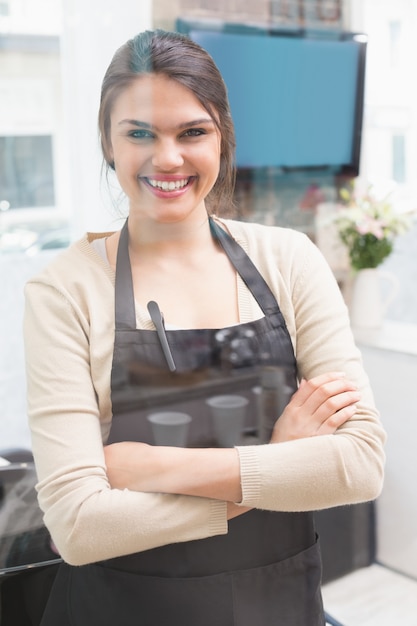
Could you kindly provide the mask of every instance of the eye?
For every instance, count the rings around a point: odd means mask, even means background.
[[[129,132],[128,136],[134,139],[142,140],[153,139],[154,137],[153,133],[151,131],[144,129],[136,129]]]
[[[188,137],[198,137],[206,134],[206,131],[204,129],[200,128],[190,128],[183,133],[183,136]]]

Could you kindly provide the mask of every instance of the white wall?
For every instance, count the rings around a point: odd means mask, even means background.
[[[66,190],[65,196],[70,212],[74,218],[74,233],[78,235],[88,230],[105,230],[113,226],[115,215],[107,196],[107,189],[100,184],[101,160],[97,131],[97,117],[101,82],[107,67],[116,49],[128,39],[141,31],[151,27],[152,21],[152,0],[121,0],[117,3],[113,0],[63,0],[62,56],[62,71],[64,102],[64,126],[66,130],[67,153],[69,157],[67,165],[67,177],[62,183]]]
[[[410,327],[410,333],[404,328],[404,338],[414,350],[414,354],[370,346],[362,347],[365,367],[369,375],[377,404],[381,411],[381,419],[387,432],[385,480],[383,491],[377,502],[377,560],[387,566],[417,579],[417,502],[416,493],[417,459],[416,453],[417,437],[417,406],[415,400],[415,392],[417,377],[417,327]]]
[[[24,301],[23,290],[25,282],[51,260],[55,252],[44,252],[31,258],[23,253],[4,255],[0,255],[0,276],[7,278],[2,283],[2,294],[0,300],[0,411],[0,448],[19,447],[31,448],[29,428],[27,422],[26,399],[26,386],[22,330]]]
[[[368,44],[363,144],[361,168],[361,176],[369,182],[379,184],[392,180],[392,135],[400,133],[406,135],[406,181],[397,185],[395,196],[397,206],[401,209],[417,208],[417,181],[415,175],[417,167],[417,82],[412,78],[415,73],[415,60],[417,56],[417,40],[415,36],[417,25],[417,0],[350,0],[350,29],[367,33],[369,39]],[[389,26],[394,22],[398,22],[401,28],[397,46],[393,46]]]
[[[0,102],[0,112],[4,113],[0,126],[7,133],[6,121],[16,121],[15,125],[25,129],[32,114],[31,131],[38,130],[46,124],[49,132],[54,133],[56,155],[57,213],[72,216],[75,224],[74,235],[89,229],[98,230],[114,222],[115,216],[106,206],[107,190],[100,191],[101,156],[98,149],[97,116],[101,79],[114,51],[131,36],[151,26],[152,0],[63,0],[63,16],[61,53],[62,71],[59,76],[58,58],[54,57],[46,61],[52,67],[50,81],[47,86],[54,96],[52,110],[48,108],[51,102],[41,110],[31,105],[36,93],[26,91],[15,105],[11,101],[6,111],[4,100]],[[26,412],[26,386],[24,368],[22,328],[24,283],[47,263],[56,252],[44,253],[34,257],[4,254],[0,258],[0,276],[5,277],[0,304],[0,447],[30,446]],[[22,75],[14,84],[27,90],[31,85],[38,87],[37,73],[45,74],[44,59],[32,59],[32,65],[27,65],[27,59],[16,54],[8,59],[8,73],[2,71],[3,83],[0,79],[0,93],[19,95],[14,89],[10,90],[13,66]],[[23,0],[14,0],[13,5],[20,19],[24,19]],[[34,69],[35,76],[30,83],[22,74],[25,64],[29,72]],[[15,12],[15,33],[24,31],[23,25],[18,23]],[[26,214],[45,213],[31,209],[24,214],[16,211],[24,220]],[[63,87],[63,105],[58,95],[61,83]],[[5,214],[0,216],[4,223],[9,216]],[[42,91],[40,103],[45,95]],[[30,22],[28,13],[26,23]]]
[[[0,16],[0,32],[8,33],[31,34],[54,35],[60,32],[62,7],[61,0],[8,0],[9,12],[8,16]]]

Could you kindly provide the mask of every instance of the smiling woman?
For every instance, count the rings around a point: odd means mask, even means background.
[[[233,123],[223,78],[207,53],[201,54],[199,46],[188,40],[187,50],[181,49],[179,41],[169,49],[173,42],[168,44],[169,35],[159,31],[159,40],[154,39],[152,55],[148,53],[146,37],[132,39],[116,52],[103,80],[99,118],[103,155],[108,165],[114,167],[111,151],[110,131],[111,127],[111,116],[114,104],[124,87],[130,86],[133,80],[142,77],[164,78],[177,85],[185,88],[201,105],[203,112],[202,122],[214,122],[220,132],[221,150],[220,173],[206,201],[209,208],[214,212],[218,209],[221,201],[223,213],[232,202],[235,177],[235,140]],[[139,120],[134,116],[126,118],[135,126]],[[164,98],[169,106],[170,95],[168,91]],[[140,130],[152,130],[145,124]],[[184,118],[182,121],[188,124],[193,120]],[[152,99],[152,95],[148,91],[148,98]],[[190,128],[191,135],[195,132]]]
[[[115,98],[111,114],[108,153],[120,183],[130,202],[130,216],[134,221],[139,213],[161,222],[187,221],[190,226],[201,222],[206,215],[205,200],[217,180],[220,164],[220,132],[216,124],[192,92],[178,83],[163,75],[145,75],[137,78]]]
[[[104,158],[116,174],[129,202],[129,216],[120,232],[89,234],[74,244],[26,287],[25,332],[29,409],[40,504],[55,545],[63,559],[41,626],[100,624],[104,626],[144,624],[266,626],[324,626],[324,616],[320,592],[321,558],[313,517],[314,510],[372,499],[379,494],[382,482],[384,434],[350,329],[346,307],[330,269],[313,243],[301,233],[223,218],[230,207],[234,176],[234,136],[224,83],[209,54],[180,34],[157,31],[141,33],[117,50],[103,81],[99,121]],[[187,447],[172,446],[179,429]],[[155,424],[155,413],[164,415],[163,423]],[[235,434],[225,440],[219,433],[227,430]]]

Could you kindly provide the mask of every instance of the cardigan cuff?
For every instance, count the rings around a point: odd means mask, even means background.
[[[238,452],[240,463],[240,469],[242,496],[241,502],[237,503],[238,505],[252,507],[257,507],[259,502],[260,492],[260,475],[259,458],[257,452],[258,446],[238,446],[235,448]]]
[[[210,505],[209,530],[210,536],[218,535],[227,534],[228,530],[227,511],[227,503],[223,501],[217,500],[211,500]]]

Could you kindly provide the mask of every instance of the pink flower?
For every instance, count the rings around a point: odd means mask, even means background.
[[[370,234],[374,235],[376,238],[380,240],[384,238],[384,234],[383,227],[384,226],[383,222],[379,220],[369,216],[364,216],[361,222],[357,223],[356,228],[357,232],[361,235]]]

